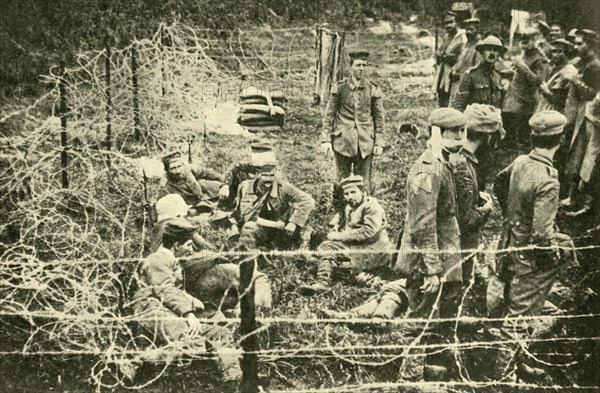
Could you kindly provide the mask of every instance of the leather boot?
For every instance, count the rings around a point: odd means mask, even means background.
[[[331,279],[333,267],[333,262],[329,260],[321,260],[318,264],[317,276],[316,277],[316,282],[311,285],[304,285],[300,288],[302,293],[305,295],[310,296],[318,294],[325,292],[331,288]]]
[[[397,301],[393,299],[388,297],[388,298],[384,297],[380,302],[377,307],[373,314],[373,318],[377,318],[390,319],[394,318],[396,314],[400,307]]]

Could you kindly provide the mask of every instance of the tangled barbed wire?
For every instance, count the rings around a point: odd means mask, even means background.
[[[91,354],[97,358],[89,376],[97,389],[119,386],[141,389],[161,377],[169,364],[207,357],[197,336],[159,347],[135,328],[141,317],[131,316],[125,301],[137,288],[135,272],[145,253],[146,231],[152,223],[145,206],[153,199],[147,195],[140,170],[140,158],[158,156],[167,146],[186,143],[190,134],[202,135],[206,128],[205,110],[223,96],[223,84],[238,80],[240,71],[278,79],[310,76],[311,61],[299,62],[289,60],[298,57],[298,47],[310,51],[313,38],[311,30],[259,31],[249,40],[250,32],[230,31],[224,38],[176,24],[161,26],[153,37],[136,41],[121,49],[112,48],[80,55],[75,66],[53,69],[44,81],[54,87],[29,108],[1,117],[0,123],[10,122],[14,117],[25,118],[26,126],[0,138],[0,202],[4,208],[0,214],[0,330],[10,337],[3,347],[0,355],[43,356]],[[425,325],[451,322],[493,324],[501,320],[462,316],[451,321],[438,319],[382,321],[351,319],[324,319],[309,314],[297,316],[275,315],[257,319],[262,325],[255,333],[272,345],[256,352],[276,374],[297,360],[312,359],[363,367],[391,366],[409,354],[408,349],[425,348],[434,351],[488,349],[498,342],[482,333],[477,341],[454,335],[454,341],[425,345],[403,339],[402,330],[389,329],[367,346],[363,337],[350,331],[351,325],[397,326],[411,322]],[[534,354],[560,367],[585,362],[596,348],[597,336],[579,336],[560,338],[531,338],[532,343],[565,342],[561,352]],[[305,250],[257,253],[222,252],[223,257],[268,257],[280,268],[289,268],[285,260],[319,255]],[[148,381],[136,382],[131,379],[136,367],[145,361],[163,364]],[[596,314],[546,317],[558,320],[598,319]],[[60,111],[61,83],[69,102],[66,114]],[[225,323],[233,332],[239,320],[217,321],[204,319],[203,324]],[[333,178],[331,165],[318,167],[324,180]],[[68,140],[61,141],[61,116],[66,117]],[[63,187],[61,176],[66,169],[70,187]],[[299,335],[311,331],[310,342]],[[66,168],[59,153],[67,152]],[[565,346],[570,343],[578,347],[571,351]],[[334,379],[327,365],[324,370]],[[552,356],[561,358],[553,363]]]

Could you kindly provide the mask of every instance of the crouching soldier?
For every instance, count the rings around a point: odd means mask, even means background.
[[[364,182],[362,176],[351,176],[340,181],[344,192],[344,197],[348,204],[345,211],[345,218],[340,231],[332,231],[327,234],[327,240],[318,247],[318,252],[322,255],[318,263],[317,280],[314,284],[301,287],[301,291],[307,295],[311,295],[324,292],[330,288],[333,266],[339,266],[344,260],[348,261],[352,275],[357,275],[362,272],[389,267],[391,253],[385,253],[392,249],[386,229],[387,224],[384,210],[376,199],[367,195]],[[357,251],[366,250],[364,254]]]
[[[204,303],[182,289],[183,280],[182,269],[173,253],[185,246],[181,239],[189,240],[195,227],[184,218],[172,218],[165,225],[160,246],[143,261],[139,272],[140,288],[134,295],[131,306],[136,316],[140,318],[139,324],[149,338],[158,344],[167,344],[188,338],[193,349],[206,344],[213,350],[222,372],[224,380],[234,382],[241,378],[241,371],[237,354],[235,354],[234,339],[232,333],[224,327],[200,322],[198,316],[204,309]]]
[[[249,249],[255,249],[260,246],[271,248],[290,248],[299,246],[301,242],[301,231],[315,205],[313,198],[309,195],[281,178],[278,174],[279,167],[278,162],[270,146],[265,144],[253,144],[252,149],[252,162],[257,168],[257,178],[244,181],[239,185],[233,217],[242,225],[240,233],[239,244]]]

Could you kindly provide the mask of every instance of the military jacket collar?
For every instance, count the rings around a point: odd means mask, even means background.
[[[277,180],[278,179],[274,179],[270,191],[270,195],[273,199],[278,197],[278,189],[279,184]],[[259,190],[258,187],[259,183],[259,179],[257,178],[254,182],[253,187],[254,193],[257,195],[264,195],[263,193],[259,194]]]
[[[362,83],[360,83],[353,77],[355,76],[351,76],[348,80],[348,86],[349,86],[351,90],[353,90],[357,88],[360,89],[364,89],[369,82],[370,82],[367,77],[363,78]]]
[[[547,165],[553,168],[553,164],[551,159],[548,157],[541,154],[537,151],[533,150],[529,153],[529,157],[532,159]]]
[[[459,152],[461,154],[468,160],[475,164],[479,164],[478,160],[473,152],[470,152],[469,150],[462,148],[461,149]]]

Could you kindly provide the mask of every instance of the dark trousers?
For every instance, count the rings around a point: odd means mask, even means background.
[[[359,153],[357,156],[349,157],[343,155],[334,151],[334,155],[336,166],[336,170],[338,182],[349,176],[352,170],[354,174],[362,176],[364,180],[366,190],[370,190],[371,171],[373,156],[371,153],[363,159]]]
[[[430,294],[423,294],[419,288],[424,284],[424,276],[420,274],[415,274],[407,279],[406,286],[409,298],[409,311],[406,318],[422,318],[424,321],[430,318],[452,318],[456,316],[462,293],[462,282],[446,282],[440,283],[440,288],[438,292]],[[408,356],[404,358],[400,371],[401,379],[409,381],[417,381],[423,379],[425,363],[426,351],[422,348],[415,348],[409,351]],[[433,323],[425,329],[425,322],[406,327],[406,338],[415,340],[424,329],[426,333],[434,330],[441,333],[445,336],[453,332],[454,323]],[[427,334],[415,345],[419,346],[427,344],[428,339]],[[434,311],[434,306],[439,295],[439,301]]]
[[[437,93],[438,106],[441,108],[442,107],[448,107],[449,105],[450,98],[451,94],[451,90],[450,88],[448,92],[447,92],[443,90],[438,90]]]
[[[557,277],[557,271],[554,267],[547,269],[542,269],[523,275],[512,277],[505,287],[505,293],[507,312],[506,317],[514,320],[504,320],[501,329],[501,335],[504,340],[512,340],[516,342],[505,343],[500,346],[499,351],[494,369],[497,374],[495,379],[511,378],[516,367],[520,360],[519,344],[532,333],[532,320],[514,321],[517,316],[530,316],[541,315],[547,297]]]

